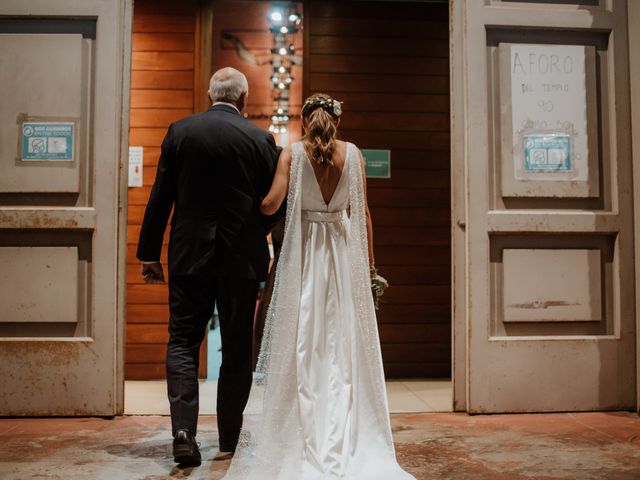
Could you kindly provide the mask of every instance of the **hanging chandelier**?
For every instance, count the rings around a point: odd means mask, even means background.
[[[292,67],[300,63],[300,57],[296,55],[295,42],[295,35],[300,31],[301,16],[298,11],[296,3],[286,2],[275,2],[268,16],[273,41],[271,51],[271,62],[272,69],[271,76],[273,100],[273,109],[269,131],[276,134],[288,134],[289,126],[290,87],[293,81],[292,72]]]

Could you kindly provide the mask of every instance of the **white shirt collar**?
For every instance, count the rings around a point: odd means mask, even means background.
[[[221,101],[217,101],[211,106],[222,105],[227,105],[233,107],[240,115],[240,112],[236,105],[232,103]]]

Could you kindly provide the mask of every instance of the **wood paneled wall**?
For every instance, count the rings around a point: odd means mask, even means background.
[[[368,183],[368,198],[373,216],[376,264],[392,285],[384,296],[378,316],[385,370],[388,377],[447,377],[451,376],[450,158],[448,7],[446,3],[354,2],[306,2],[305,7],[305,46],[304,93],[325,92],[344,102],[339,136],[363,148],[391,149],[391,179],[371,179]]]
[[[140,228],[145,208],[155,176],[162,140],[170,123],[195,112],[198,100],[193,93],[199,91],[197,51],[198,10],[196,0],[169,1],[136,0],[134,9],[130,125],[130,145],[144,147],[143,187],[129,188],[128,203],[127,308],[125,378],[130,379],[154,379],[165,378],[165,359],[168,336],[167,326],[169,317],[167,285],[144,285],[140,273],[140,266],[135,256]],[[166,276],[168,228],[161,256]],[[206,353],[203,348],[200,369],[201,376],[206,376]]]
[[[273,39],[269,29],[268,16],[273,7],[272,2],[256,1],[219,0],[213,3],[212,48],[212,71],[229,66],[236,68],[246,75],[249,85],[249,94],[245,112],[253,123],[266,130],[271,122],[270,118],[273,113],[274,106],[271,77],[273,68],[269,62]],[[302,102],[302,67],[294,66],[291,74],[293,78],[290,94],[290,108],[289,143],[298,141],[301,135],[301,124],[299,118]],[[232,35],[240,40],[251,54],[258,60],[258,64],[251,64],[239,56],[231,42],[223,40],[223,34]],[[303,51],[303,33],[297,33],[292,39],[298,53]],[[277,144],[282,145],[282,137],[274,134]]]
[[[164,378],[168,318],[167,285],[143,285],[139,270],[139,263],[135,257],[140,226],[155,174],[162,140],[170,123],[178,119],[204,109],[208,105],[205,67],[199,72],[201,50],[212,56],[206,70],[214,71],[225,66],[233,66],[247,74],[250,87],[249,101],[246,110],[250,119],[263,129],[268,127],[273,107],[271,88],[271,67],[268,61],[272,41],[267,18],[272,3],[257,1],[253,2],[184,0],[180,2],[168,0],[136,0],[134,11],[131,93],[131,118],[130,145],[144,146],[144,187],[129,189],[128,232],[126,363],[125,372],[126,379],[143,379]],[[259,59],[258,66],[241,59],[230,42],[222,40],[223,32],[235,35]],[[302,89],[302,67],[294,67],[290,115],[299,115]],[[291,122],[290,142],[300,138],[300,120],[295,118]],[[206,376],[206,347],[201,351],[200,376]],[[166,269],[168,232],[161,257]],[[300,33],[295,40],[296,48],[301,52],[303,39]],[[205,38],[209,39],[209,46],[199,43]]]

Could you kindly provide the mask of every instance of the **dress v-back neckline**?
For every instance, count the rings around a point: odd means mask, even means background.
[[[301,146],[306,160],[308,165],[311,169],[318,194],[327,208],[330,206],[342,182],[344,175],[346,169],[348,165],[349,155],[349,144],[350,143],[346,142],[345,158],[343,166],[340,172],[339,178],[335,188],[331,195],[331,196],[328,202],[322,193],[322,189],[320,183],[313,167],[312,161],[309,157],[303,143]]]

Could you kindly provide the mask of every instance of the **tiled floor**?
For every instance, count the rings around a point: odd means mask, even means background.
[[[470,415],[459,413],[397,414],[391,417],[398,462],[419,480],[640,480],[640,420],[636,414],[595,412],[568,414]],[[199,468],[182,470],[175,465],[171,456],[170,419],[165,416],[127,416],[110,419],[0,419],[0,480],[48,479],[53,480],[160,480],[164,479],[221,480],[229,462],[211,462],[217,449],[217,435],[214,417],[201,417],[198,438],[202,445],[203,463]]]
[[[451,382],[447,380],[407,380],[399,381],[387,381],[387,391],[391,413],[452,412],[452,397]],[[166,381],[126,381],[125,386],[125,413],[129,415],[169,415],[169,407],[166,395]],[[201,381],[200,388],[200,413],[204,415],[215,414],[216,392],[217,382],[212,380]],[[256,411],[250,404],[249,413]]]
[[[451,412],[453,403],[452,394],[452,383],[448,380],[405,380],[403,381],[387,381],[387,388],[390,410],[393,413],[432,412]]]

